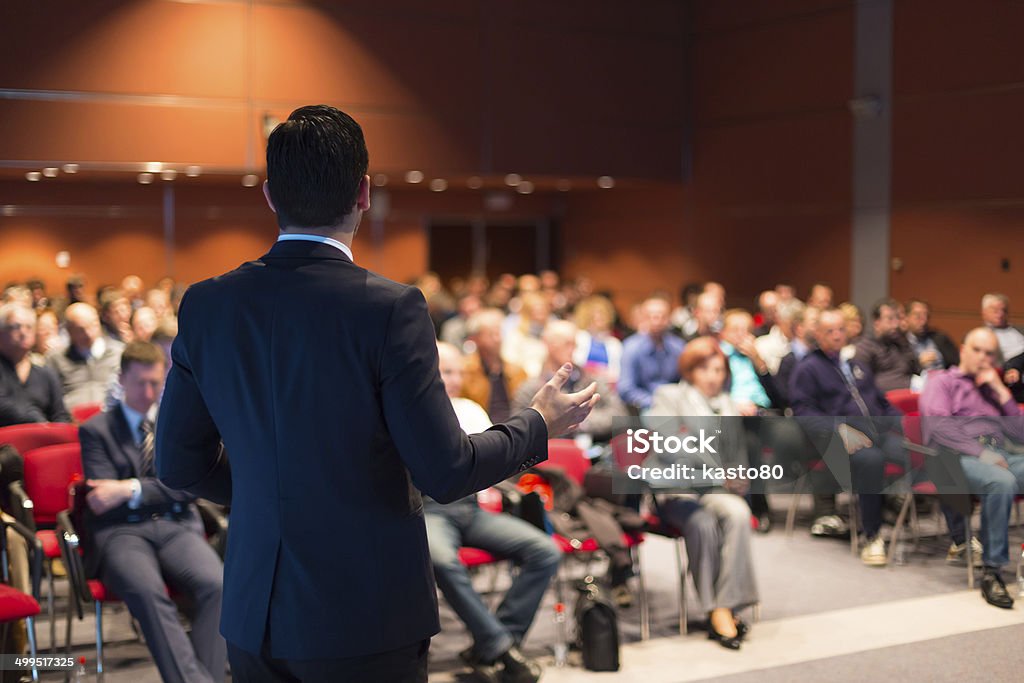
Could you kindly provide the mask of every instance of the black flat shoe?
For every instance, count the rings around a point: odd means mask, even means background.
[[[742,640],[746,637],[750,630],[749,624],[742,619],[736,617],[735,622],[738,635],[737,637]]]
[[[725,648],[733,650],[739,650],[742,642],[742,638],[739,634],[735,637],[727,637],[719,633],[709,621],[708,624],[708,639],[716,641]]]

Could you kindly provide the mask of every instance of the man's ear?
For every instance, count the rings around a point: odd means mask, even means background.
[[[370,209],[370,176],[365,174],[360,182],[356,205],[360,211],[365,212]]]
[[[263,194],[268,205],[272,212],[277,213],[276,208],[274,205],[270,195],[268,181],[265,180],[262,185]]]

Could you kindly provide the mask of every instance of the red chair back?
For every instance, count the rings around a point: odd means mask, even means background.
[[[904,414],[919,412],[919,393],[913,391],[909,389],[898,389],[886,392],[886,398],[890,403]]]
[[[591,462],[573,440],[565,439],[553,439],[548,441],[548,461],[541,463],[538,467],[554,466],[562,468],[568,476],[582,485],[587,471],[591,467]]]
[[[33,515],[38,525],[55,525],[57,513],[69,507],[69,485],[83,475],[80,444],[76,442],[46,446],[28,451],[24,454],[25,488],[34,505]]]
[[[41,447],[59,444],[78,443],[78,429],[77,425],[62,423],[30,423],[0,427],[0,444],[11,444],[23,456],[29,451]]]
[[[70,410],[74,422],[80,424],[85,422],[92,417],[102,411],[102,403],[84,403],[76,406]]]
[[[625,471],[631,466],[635,465],[640,466],[648,454],[630,452],[628,448],[628,435],[624,433],[615,436],[611,441],[612,452],[614,461],[618,469]]]
[[[920,413],[916,411],[912,411],[905,414],[902,418],[902,427],[905,438],[913,444],[921,446],[925,445],[923,439]],[[923,466],[925,455],[913,450],[909,450],[911,469],[918,470]]]

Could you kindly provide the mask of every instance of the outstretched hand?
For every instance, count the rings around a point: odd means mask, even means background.
[[[572,364],[564,364],[555,374],[537,393],[532,400],[530,407],[538,411],[544,419],[547,425],[549,438],[553,438],[573,430],[588,417],[593,408],[600,399],[600,395],[596,393],[597,386],[594,382],[581,391],[569,394],[563,393],[562,389],[569,378],[573,368]]]

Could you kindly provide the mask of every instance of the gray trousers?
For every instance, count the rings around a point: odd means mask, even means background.
[[[100,578],[109,590],[124,601],[133,617],[139,621],[148,647],[164,683],[220,683],[224,681],[227,656],[226,642],[219,632],[224,565],[197,528],[187,522],[159,519],[117,526],[105,531],[101,555]],[[166,594],[168,585],[191,602],[191,637],[187,635],[179,620],[177,604]]]
[[[667,522],[683,532],[690,572],[693,577],[700,603],[705,613],[718,608],[727,608],[734,611],[759,602],[751,551],[751,511],[744,498],[730,493],[710,493],[698,499],[687,496],[668,496],[662,499],[661,510]]]

